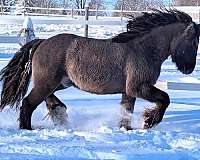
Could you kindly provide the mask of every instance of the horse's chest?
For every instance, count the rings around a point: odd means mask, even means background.
[[[154,85],[158,79],[158,78],[160,74],[160,67],[157,67],[152,64],[151,65],[147,63],[142,63],[144,64],[133,65],[133,71],[130,73],[133,74],[133,81],[137,84],[139,84],[144,82],[145,83],[150,83],[148,84]]]
[[[147,73],[143,73],[144,75],[144,80],[148,82],[153,85],[155,84],[159,77],[160,73],[160,68],[155,67],[151,66],[153,67],[149,67],[146,72]]]

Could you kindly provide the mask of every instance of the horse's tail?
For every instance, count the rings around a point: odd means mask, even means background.
[[[31,67],[32,62],[32,58],[35,51],[39,45],[43,40],[41,39],[36,39],[21,47],[20,49],[14,56],[7,65],[7,66],[3,68],[0,72],[0,81],[2,81],[2,87],[0,105],[0,110],[4,110],[3,109],[6,105],[10,105],[13,108],[14,104],[17,109],[20,103],[20,102],[24,97],[28,89],[29,84],[31,76],[31,71],[32,65]]]

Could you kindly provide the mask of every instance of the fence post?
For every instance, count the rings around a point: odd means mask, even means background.
[[[89,6],[87,2],[85,5],[85,29],[84,36],[87,37],[88,37],[88,27],[89,13]]]
[[[24,2],[23,5],[23,15],[25,16],[26,4],[26,0],[22,1]]]
[[[1,0],[1,13],[3,16],[3,1]]]
[[[79,8],[79,15],[82,16],[82,8]]]
[[[120,16],[122,21],[123,15],[123,6],[121,6],[121,11]]]
[[[47,9],[47,13],[49,17],[49,10],[50,0],[48,0]]]
[[[200,7],[198,10],[198,18],[200,24]]]
[[[26,16],[26,17],[23,23],[23,28],[21,29],[19,34],[18,35],[18,39],[20,46],[22,46],[34,39],[35,39],[34,29],[32,21],[30,17]]]
[[[98,18],[98,5],[96,5],[96,21]]]
[[[71,17],[74,18],[74,9],[72,7],[71,12]]]

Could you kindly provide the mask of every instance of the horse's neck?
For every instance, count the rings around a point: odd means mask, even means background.
[[[134,39],[133,42],[134,43],[136,47],[142,47],[141,51],[142,50],[146,52],[147,53],[143,53],[148,57],[146,58],[150,58],[152,55],[154,58],[154,60],[160,61],[161,65],[164,61],[164,60],[168,58],[170,54],[170,45],[174,38],[178,36],[183,31],[185,27],[183,24],[179,23],[176,23],[168,25],[159,27],[158,27],[154,29],[149,33],[138,39]],[[129,44],[132,45],[131,42],[130,40]]]

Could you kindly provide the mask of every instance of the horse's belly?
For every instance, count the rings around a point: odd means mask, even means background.
[[[122,83],[120,84],[121,83],[111,82],[113,81],[109,82],[101,83],[93,81],[89,81],[77,80],[72,80],[76,87],[77,87],[82,90],[93,93],[100,94],[107,94],[122,93],[124,91]]]
[[[104,86],[97,87],[91,88],[93,87],[87,87],[87,86],[82,89],[82,90],[87,91],[92,93],[101,94],[111,94],[120,93],[124,92],[124,91],[123,87],[120,88],[119,86],[109,85],[108,86],[104,85]]]
[[[95,74],[90,75],[92,74],[83,73],[85,74],[79,73],[72,72],[74,73],[72,74],[68,73],[69,79],[73,82],[75,86],[82,90],[93,93],[100,94],[109,94],[120,93],[124,92],[125,84],[124,80],[120,77],[113,76],[108,74],[100,74],[102,73]]]

